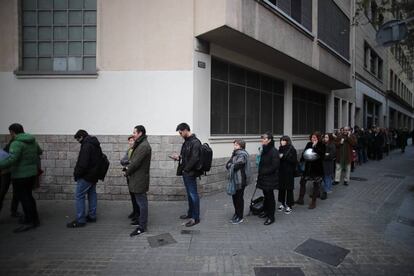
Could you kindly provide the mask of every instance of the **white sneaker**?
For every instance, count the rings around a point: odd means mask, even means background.
[[[289,214],[293,211],[292,210],[291,208],[287,206],[285,209],[285,214]]]
[[[282,211],[286,208],[282,205],[281,205],[278,207],[278,211]]]

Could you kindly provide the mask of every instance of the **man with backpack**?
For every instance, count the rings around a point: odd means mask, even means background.
[[[83,129],[77,131],[74,137],[81,145],[76,165],[74,169],[74,180],[77,182],[75,195],[76,203],[76,219],[66,225],[69,228],[76,228],[85,226],[87,222],[96,222],[97,197],[96,190],[96,184],[102,177],[100,169],[103,154],[100,145],[100,143],[96,137],[90,135]],[[88,215],[85,214],[85,196],[88,195],[89,208],[88,209]]]
[[[170,157],[180,162],[177,171],[177,175],[182,176],[186,191],[189,205],[187,214],[181,215],[179,219],[189,219],[185,224],[186,227],[192,227],[200,222],[200,202],[197,190],[197,177],[201,176],[203,173],[201,157],[202,150],[202,145],[199,139],[192,133],[188,124],[186,123],[182,123],[177,126],[176,131],[178,131],[180,136],[185,140],[182,146],[180,155],[175,154]]]

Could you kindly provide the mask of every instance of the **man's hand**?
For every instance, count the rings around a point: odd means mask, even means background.
[[[174,153],[168,156],[170,157],[170,158],[176,161],[180,160],[180,155],[176,154],[178,153]]]

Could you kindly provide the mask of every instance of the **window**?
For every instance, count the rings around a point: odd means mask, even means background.
[[[378,58],[378,68],[377,77],[382,80],[383,76],[383,61],[380,57],[376,57]]]
[[[22,0],[22,53],[20,69],[24,72],[43,72],[48,73],[77,72],[96,72],[96,0]]]
[[[392,70],[390,70],[390,90],[393,90],[393,85],[394,75],[393,77],[394,74]]]
[[[335,3],[331,0],[318,0],[318,38],[325,43],[331,47],[343,57],[349,60],[350,56],[349,54],[350,24],[350,20]]]
[[[325,119],[326,109],[326,96],[323,94],[315,92],[305,88],[294,85],[293,88],[293,134],[296,135],[310,134],[311,132],[316,131],[325,132],[326,118]]]
[[[370,72],[375,75],[376,75],[376,70],[377,70],[376,66],[377,60],[377,56],[375,52],[371,50],[370,59]]]
[[[383,61],[378,55],[369,45],[365,40],[364,42],[364,67],[368,70],[379,79],[382,80],[383,78]]]
[[[339,100],[338,98],[334,98],[334,128],[337,129],[339,128]]]
[[[258,135],[268,131],[277,134],[283,134],[284,102],[284,85],[283,81],[275,79],[269,76],[214,58],[212,59],[211,80],[211,135]]]
[[[370,54],[370,49],[369,45],[365,42],[364,43],[364,67],[367,68],[368,68],[368,61]]]
[[[306,0],[263,0],[264,2],[269,3],[278,8],[291,17],[295,21],[307,29],[307,30],[312,31],[312,1]]]

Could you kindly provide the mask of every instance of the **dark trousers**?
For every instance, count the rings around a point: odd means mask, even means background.
[[[3,203],[4,199],[9,189],[11,181],[11,177],[10,173],[5,173],[7,174],[0,175],[0,212],[4,204]],[[12,200],[11,205],[11,213],[16,213],[18,208],[18,204],[19,202],[13,188]]]
[[[289,206],[291,209],[294,203],[294,194],[292,189],[286,190],[288,189],[279,189],[278,198],[278,200],[284,207]]]
[[[23,209],[25,217],[25,223],[28,224],[35,224],[35,225],[39,224],[39,218],[38,214],[35,200],[32,194],[32,190],[36,180],[36,176],[27,178],[13,179],[15,191],[14,191],[17,195],[18,200],[21,202]]]
[[[315,179],[314,181],[313,179],[313,184],[312,199],[316,199],[320,194],[320,191],[321,179]],[[300,181],[300,188],[299,199],[303,200],[306,192],[306,185],[307,181],[303,176]]]
[[[134,218],[137,219],[138,219],[140,215],[140,211],[139,206],[136,200],[135,194],[130,192],[131,201],[133,209]]]
[[[148,205],[147,194],[145,193],[137,194],[139,193],[134,193],[134,195],[136,199],[137,204],[139,205],[140,215],[138,221],[139,221],[139,225],[145,230],[147,229],[148,217]]]
[[[274,219],[275,215],[275,200],[274,191],[272,190],[263,190],[264,200],[264,211],[269,219]]]
[[[244,197],[243,199],[245,187],[242,188],[236,191],[236,194],[232,195],[233,203],[235,209],[235,213],[238,218],[243,218],[244,208]]]

